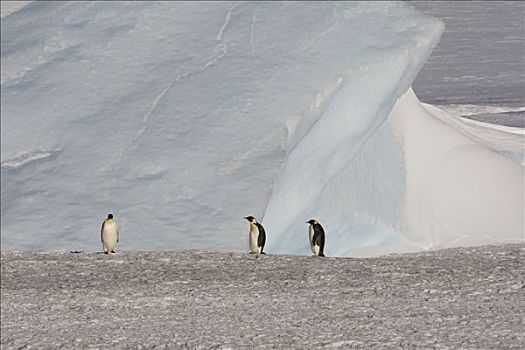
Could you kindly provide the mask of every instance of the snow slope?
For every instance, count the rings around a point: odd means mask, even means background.
[[[412,90],[399,100],[391,114],[390,123],[397,134],[403,149],[406,173],[402,218],[404,238],[412,244],[425,249],[519,241],[524,240],[524,170],[523,166],[525,137],[525,130],[487,124],[456,118],[433,106],[419,103]]]
[[[476,205],[464,223],[460,210],[451,230],[445,215],[419,217],[412,208],[432,210],[434,192],[422,194],[424,201],[412,195],[428,185],[409,169],[423,157],[409,157],[410,149],[425,153],[420,144],[407,142],[403,135],[420,130],[407,121],[394,128],[385,120],[404,100],[411,120],[426,114],[410,91],[400,102],[443,31],[442,22],[422,15],[407,4],[374,2],[319,3],[191,2],[116,3],[112,2],[34,2],[2,19],[2,51],[1,206],[2,250],[98,249],[99,226],[108,212],[114,212],[122,230],[120,249],[191,249],[246,250],[248,225],[241,218],[251,214],[262,220],[268,231],[268,252],[300,254],[308,253],[306,220],[314,216],[326,225],[328,255],[357,254],[372,245],[375,252],[394,247],[405,250],[470,243],[473,234],[490,219]],[[504,236],[488,231],[472,242],[514,240],[523,232],[523,217],[514,213],[524,206],[514,194],[522,185],[522,166],[480,145],[483,161],[479,163],[508,175],[498,186],[506,189],[496,203],[515,205],[508,216],[502,215],[506,208],[497,208],[493,227],[505,223]],[[461,207],[470,193],[458,192],[447,199]],[[449,124],[442,136],[457,127]],[[473,173],[465,171],[463,182]],[[450,178],[438,186],[448,186]],[[462,163],[472,159],[465,154]],[[488,177],[478,185],[487,185]],[[423,127],[421,137],[429,132]]]
[[[483,123],[457,117],[451,112],[420,102],[410,88],[396,103],[387,120],[358,150],[354,155],[343,160],[341,168],[323,183],[319,190],[320,194],[305,202],[304,206],[292,206],[302,212],[291,217],[289,226],[283,219],[289,205],[286,194],[275,205],[276,218],[271,218],[269,228],[272,232],[285,227],[280,236],[288,245],[271,246],[279,252],[285,253],[301,233],[301,218],[320,214],[329,230],[331,239],[327,241],[327,250],[337,255],[367,256],[392,252],[421,250],[520,241],[524,239],[524,159],[525,130]],[[296,253],[307,253],[306,247],[298,247]],[[339,124],[345,123],[343,113]],[[278,226],[271,225],[280,218]]]

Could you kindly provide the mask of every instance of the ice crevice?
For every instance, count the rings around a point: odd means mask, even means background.
[[[137,134],[135,141],[146,131],[149,119],[159,103],[172,87],[184,79],[202,73],[207,69],[221,60],[221,59],[228,54],[227,39],[223,37],[225,31],[230,23],[230,19],[233,11],[245,2],[240,2],[230,8],[228,11],[224,21],[216,36],[216,40],[220,42],[216,49],[222,52],[208,61],[199,69],[182,74],[177,76],[174,82],[168,84],[168,86],[159,93],[154,99],[148,111],[143,115],[143,125]]]
[[[241,5],[245,3],[244,2],[241,2],[237,3],[229,9],[224,20],[224,22],[219,31],[217,34],[216,38],[218,41],[222,41],[222,37],[224,32],[228,25],[229,25],[231,16],[233,11],[234,10]]]
[[[25,152],[22,152],[15,156],[5,160],[2,160],[1,167],[7,169],[15,169],[23,167],[30,163],[50,158],[55,158],[61,151],[62,153],[62,148],[57,148],[46,150],[44,149]]]
[[[251,21],[250,30],[249,40],[250,44],[250,51],[252,56],[254,56],[255,51],[254,50],[254,34],[255,26],[257,21],[257,17],[256,16],[259,9],[259,8],[258,4],[255,8],[253,14],[252,12],[252,17]]]
[[[313,45],[316,41],[320,40],[327,34],[331,31],[335,29],[339,22],[337,11],[337,4],[335,1],[333,4],[334,7],[332,16],[334,19],[330,25],[325,29],[319,33],[316,33],[312,38],[307,45],[306,45],[300,50],[305,51]]]
[[[166,94],[172,87],[174,83],[170,83],[166,88],[155,97],[152,103],[150,108],[143,117],[143,124],[142,128],[138,131],[137,137],[139,137],[146,131],[150,116],[154,112],[157,107],[157,106],[162,99]]]

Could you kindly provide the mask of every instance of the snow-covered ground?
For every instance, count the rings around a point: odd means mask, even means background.
[[[308,254],[306,220],[315,217],[326,227],[328,255],[374,255],[378,253],[524,240],[523,129],[466,121],[455,108],[420,104],[410,87],[442,34],[443,22],[421,14],[407,3],[365,2],[322,3],[188,2],[120,3],[110,2],[34,2],[2,18],[1,226],[3,250],[97,250],[100,224],[109,211],[114,213],[121,227],[121,250],[181,250],[185,249],[246,250],[248,227],[241,217],[252,214],[262,220],[268,235],[267,252]]]
[[[244,253],[188,252],[122,252],[115,254],[23,253],[1,252],[1,349],[35,348],[40,349],[272,349],[522,349],[525,338],[523,331],[523,268],[525,264],[525,244],[516,245],[472,247],[371,258],[319,258],[299,256],[256,256]]]

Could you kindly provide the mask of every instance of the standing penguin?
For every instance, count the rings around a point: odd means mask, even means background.
[[[116,245],[119,241],[119,234],[116,222],[113,218],[113,214],[108,214],[108,217],[104,221],[102,225],[101,232],[101,240],[104,252],[107,254],[111,253],[115,253],[115,249]]]
[[[252,216],[248,216],[244,218],[250,223],[249,241],[250,249],[250,253],[255,254],[265,254],[263,251],[266,239],[265,231],[262,225],[258,223],[256,219]]]
[[[309,223],[309,237],[311,249],[314,255],[315,256],[319,256],[324,257],[325,233],[323,228],[317,220],[312,219],[305,223]]]

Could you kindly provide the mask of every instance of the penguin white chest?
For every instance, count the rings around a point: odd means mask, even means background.
[[[313,240],[314,234],[314,230],[313,225],[310,225],[309,228],[309,237],[311,249],[312,253],[317,256],[318,255],[319,255],[320,248],[319,246],[314,244]]]
[[[250,224],[249,242],[250,248],[250,252],[253,253],[260,253],[260,249],[258,246],[258,241],[259,231],[256,225],[252,224]]]
[[[107,220],[104,224],[101,235],[101,238],[104,251],[109,252],[113,251],[116,246],[118,238],[117,227],[115,220]]]

